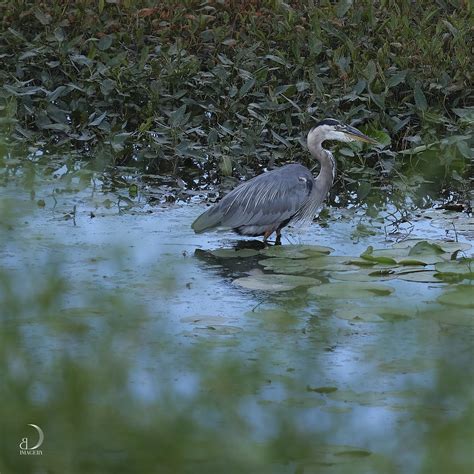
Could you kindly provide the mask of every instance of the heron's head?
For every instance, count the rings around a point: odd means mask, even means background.
[[[307,140],[308,142],[308,148],[317,143],[321,143],[326,140],[332,140],[344,142],[359,141],[376,144],[377,142],[364,134],[357,129],[333,119],[328,118],[323,120],[310,130]]]

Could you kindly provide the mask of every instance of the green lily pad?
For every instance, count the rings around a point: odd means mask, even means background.
[[[430,265],[450,259],[450,254],[446,253],[438,244],[431,243],[423,240],[418,242],[412,247],[410,248],[406,257],[399,259],[398,263],[405,265],[409,264],[412,265]]]
[[[249,311],[244,315],[254,318],[260,322],[262,327],[266,330],[286,330],[288,326],[292,326],[299,321],[298,315],[296,313],[276,308],[271,309],[259,309],[255,311]]]
[[[450,261],[437,263],[435,266],[436,271],[440,273],[447,273],[464,274],[473,275],[474,271],[474,260],[470,258],[456,260]]]
[[[308,247],[302,251],[307,254],[311,257],[315,257],[319,254],[321,254],[328,255],[334,251],[334,249],[330,247],[322,246],[318,246],[314,245],[316,246],[306,246]]]
[[[449,254],[423,254],[409,255],[409,249],[381,249],[379,250],[374,250],[372,254],[374,261],[377,262],[377,259],[387,259],[389,258],[394,260],[395,264],[402,265],[414,265],[423,266],[432,264],[449,259]]]
[[[308,258],[317,254],[330,254],[334,249],[327,247],[322,246],[300,245],[293,245],[289,246],[277,246],[269,247],[260,251],[261,254],[270,257],[281,257],[293,259],[303,259]]]
[[[255,256],[259,255],[259,251],[251,249],[239,249],[241,250],[233,249],[217,249],[209,252],[214,256],[220,258],[246,258]]]
[[[263,260],[258,263],[262,265],[266,268],[278,273],[302,273],[310,270],[317,271],[339,271],[350,270],[351,266],[347,265],[347,257],[340,256],[336,256],[320,255],[322,256],[303,259],[274,258]]]
[[[242,328],[235,326],[224,325],[212,324],[214,325],[200,326],[194,328],[194,333],[200,334],[215,335],[230,335],[242,332]]]
[[[337,269],[345,269],[350,270],[351,268],[347,263],[349,257],[339,256],[321,256],[309,259],[305,261],[305,265],[310,269],[330,271],[334,271]]]
[[[454,290],[447,291],[438,297],[437,301],[445,305],[457,306],[467,308],[474,308],[474,285],[457,285]]]
[[[378,315],[374,313],[369,311],[365,308],[348,308],[344,309],[338,309],[334,314],[337,318],[347,320],[352,322],[367,323],[377,323],[384,322],[384,319]]]
[[[262,275],[258,275],[239,278],[233,281],[237,285],[249,289],[255,290],[274,291],[276,292],[281,291],[286,291],[294,289],[301,286],[311,286],[320,284],[320,281],[314,278],[293,275],[277,274],[264,274]]]
[[[195,324],[196,325],[205,326],[220,325],[229,321],[229,319],[222,316],[189,316],[180,319],[180,322],[187,323]]]
[[[474,313],[472,309],[460,307],[459,306],[453,307],[448,310],[444,306],[439,308],[421,313],[421,315],[427,318],[438,322],[443,324],[447,324],[465,326],[474,326]]]
[[[394,322],[407,320],[412,318],[414,312],[407,308],[388,306],[357,306],[353,304],[344,304],[336,307],[334,314],[337,318],[348,320],[352,322],[371,323]]]
[[[306,260],[301,258],[296,259],[275,257],[276,258],[268,258],[257,262],[261,265],[266,269],[271,270],[278,273],[300,273],[307,269]]]
[[[413,241],[416,242],[411,248],[409,245],[402,247],[394,247],[386,249],[374,249],[369,246],[367,250],[361,255],[361,259],[379,264],[394,265],[430,265],[439,262],[445,261],[450,259],[451,254],[446,252],[437,244],[433,244],[427,241]]]
[[[381,255],[374,255],[374,250],[372,246],[369,246],[365,252],[360,255],[360,259],[371,261],[377,263],[383,264],[394,265],[397,263],[396,261],[393,257]]]
[[[435,262],[430,263],[426,261],[416,259],[408,258],[402,258],[404,259],[400,259],[398,263],[401,265],[408,266],[424,266],[435,263]],[[431,260],[430,256],[429,258],[428,256],[428,261]]]
[[[330,278],[341,281],[358,281],[363,282],[376,281],[389,280],[395,278],[393,270],[386,269],[380,270],[376,270],[373,268],[362,268],[355,271],[338,271],[330,273]]]
[[[474,273],[452,273],[436,272],[435,275],[439,280],[445,283],[460,283],[464,281],[465,280],[474,280]]]
[[[449,260],[450,254],[445,253],[435,255],[435,254],[430,255],[426,254],[426,255],[421,254],[410,256],[405,257],[398,260],[399,265],[418,265],[422,266],[431,265],[441,262]]]
[[[386,296],[391,294],[395,290],[392,288],[381,284],[360,282],[336,282],[314,287],[308,288],[308,293],[311,295],[328,298],[358,299],[363,298],[371,298],[375,296]]]
[[[440,279],[436,277],[436,272],[432,271],[414,271],[416,272],[397,273],[396,278],[401,280],[408,281],[427,283],[444,283]]]
[[[421,241],[416,243],[413,247],[411,247],[408,254],[409,256],[424,255],[433,255],[445,253],[443,249],[437,244],[431,243],[427,241]]]
[[[438,246],[446,253],[452,253],[458,251],[463,251],[468,250],[472,247],[471,244],[459,242],[455,242],[439,240],[425,240],[425,242]],[[393,248],[412,248],[418,243],[424,241],[421,239],[410,239],[403,241],[399,242],[392,245]]]
[[[373,249],[371,253],[369,254],[375,257],[385,257],[390,258],[396,260],[400,258],[405,257],[408,255],[409,249],[407,248],[388,248],[384,249]],[[364,253],[368,252],[366,250]]]

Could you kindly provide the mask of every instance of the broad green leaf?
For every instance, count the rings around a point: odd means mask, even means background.
[[[298,92],[302,92],[310,88],[310,84],[309,83],[304,81],[301,81],[296,83],[296,88]]]
[[[376,76],[377,72],[376,63],[372,60],[370,60],[367,65],[365,72],[369,85],[373,82]]]
[[[184,125],[185,116],[186,110],[186,106],[185,104],[180,107],[172,112],[171,111],[170,118],[170,126],[174,128],[177,127]]]
[[[58,131],[67,132],[70,130],[70,126],[68,124],[58,123],[52,123],[46,124],[47,123],[39,125],[40,128],[46,130],[54,130]]]
[[[387,81],[387,85],[389,88],[394,87],[404,82],[407,74],[407,71],[402,71],[397,73],[390,77]]]
[[[370,133],[371,138],[375,139],[378,143],[384,146],[386,146],[390,145],[391,141],[391,137],[386,132],[379,130],[372,130]]]
[[[124,149],[126,141],[133,134],[125,132],[121,132],[123,133],[118,133],[113,136],[110,141],[110,143],[115,152],[121,151]]]
[[[426,98],[421,87],[419,83],[417,83],[414,88],[414,93],[415,103],[418,109],[422,111],[426,111],[428,106]]]
[[[102,51],[107,51],[105,50],[109,49],[113,42],[113,37],[110,35],[105,35],[101,37],[97,44],[98,49]]]
[[[89,67],[93,65],[94,61],[85,56],[81,54],[73,54],[69,57],[73,62],[79,65],[84,65]]]
[[[107,114],[107,112],[103,112],[102,114],[97,117],[89,123],[89,126],[99,126],[105,118]]]
[[[278,56],[270,54],[269,54],[265,56],[265,59],[272,60],[270,61],[276,62],[282,65],[286,65],[287,64],[285,60],[282,58]]]
[[[18,57],[19,61],[23,61],[26,59],[32,58],[37,56],[38,52],[33,50],[29,51],[27,51],[23,53]]]
[[[62,94],[63,96],[63,92],[67,90],[67,87],[65,86],[59,86],[53,91],[48,93],[47,96],[47,97],[50,102],[53,102],[56,101]]]
[[[339,0],[339,1],[336,8],[336,13],[339,18],[343,18],[352,6],[353,2],[353,0]]]
[[[41,10],[38,8],[34,8],[33,13],[34,15],[43,26],[49,25],[51,23],[52,19],[51,15],[50,14],[46,12],[46,13]]]
[[[371,99],[379,108],[379,109],[384,110],[385,108],[385,93],[376,94],[372,92],[369,92],[369,95]]]
[[[255,80],[254,78],[251,78],[247,80],[240,89],[239,92],[239,97],[241,98],[245,96],[254,86],[256,81]]]
[[[113,80],[106,78],[108,79],[104,79],[100,86],[101,91],[105,96],[109,95],[112,91],[114,91],[116,86],[116,82]]]
[[[217,56],[220,62],[224,65],[228,66],[233,65],[233,61],[232,61],[224,54],[218,54]]]
[[[474,124],[474,107],[467,107],[463,108],[454,108],[452,109],[455,114],[459,116],[461,120],[460,121],[465,123]]]

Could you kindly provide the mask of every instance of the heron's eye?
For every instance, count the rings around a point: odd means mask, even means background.
[[[304,183],[307,183],[307,178],[299,176],[301,177],[297,178],[300,179],[298,180]]]

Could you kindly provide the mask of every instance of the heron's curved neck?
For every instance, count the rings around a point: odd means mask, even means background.
[[[324,195],[328,192],[332,185],[335,178],[336,172],[336,164],[334,159],[330,151],[324,149],[321,142],[317,142],[310,147],[309,148],[311,154],[320,164],[320,172],[316,178],[316,182],[324,191]]]

